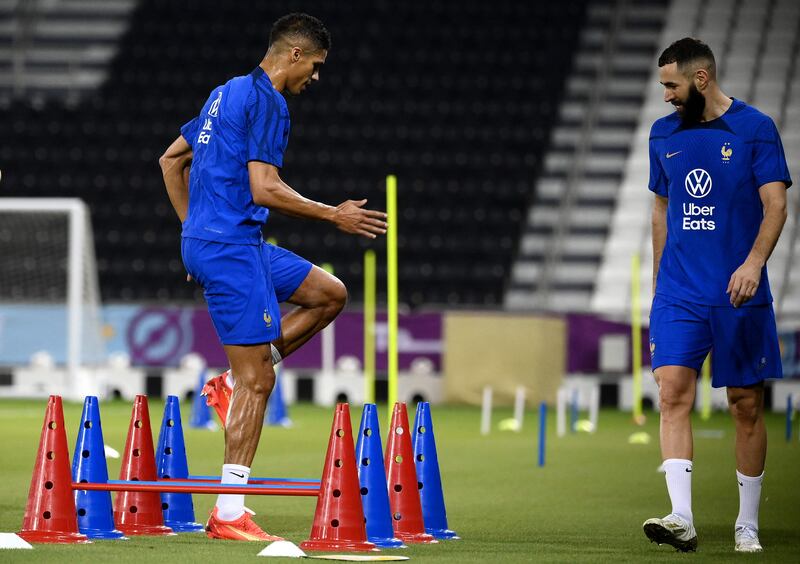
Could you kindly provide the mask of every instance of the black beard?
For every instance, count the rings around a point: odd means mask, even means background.
[[[682,111],[679,112],[681,116],[682,120],[685,124],[694,124],[702,121],[702,118],[706,102],[705,97],[699,92],[694,84],[691,84],[689,88],[688,96],[686,100],[682,105]]]

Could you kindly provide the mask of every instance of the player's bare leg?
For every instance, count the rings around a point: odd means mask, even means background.
[[[693,524],[693,517],[691,507],[691,483],[693,444],[690,417],[695,398],[697,372],[687,367],[679,366],[663,366],[656,369],[654,373],[659,386],[660,426],[661,451],[669,496],[672,503],[672,512],[665,517],[648,519],[643,526],[644,532],[650,540],[659,544],[668,544],[681,551],[695,551],[697,546],[697,537]]]
[[[237,381],[231,397],[225,432],[225,453],[221,479],[222,484],[246,484],[249,478],[251,465],[256,452],[263,424],[263,414],[275,381],[269,344],[242,346],[225,345],[225,350],[232,369],[237,373]],[[245,508],[243,495],[222,494],[218,496],[216,504],[206,526],[207,535],[211,538],[252,541],[273,541],[282,539],[266,533],[253,522]]]
[[[224,347],[232,370],[236,377],[236,386],[234,387],[225,432],[225,463],[250,466],[255,455],[263,424],[263,416],[269,396],[274,386],[275,378],[269,344],[247,346],[238,346],[228,345]]]
[[[735,422],[736,434],[736,443],[735,448],[740,505],[735,527],[735,550],[742,552],[758,552],[762,550],[758,536],[758,516],[767,444],[767,437],[763,417],[763,383],[748,387],[728,387],[727,393],[730,410]]]
[[[659,387],[660,424],[660,445],[663,460],[672,459],[684,459],[691,460],[693,456],[693,445],[690,415],[695,401],[697,371],[687,367],[679,366],[661,366],[655,370],[654,374]]]
[[[282,334],[280,338],[273,343],[283,359],[295,351],[328,325],[340,313],[347,301],[347,292],[345,286],[339,279],[318,267],[313,266],[304,280],[287,302],[299,306],[281,319]],[[233,373],[238,375],[234,369]]]

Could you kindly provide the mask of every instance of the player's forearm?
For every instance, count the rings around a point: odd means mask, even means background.
[[[749,254],[746,260],[761,268],[764,266],[771,255],[777,243],[787,217],[787,212],[785,204],[779,203],[775,203],[764,208],[764,216],[761,223],[758,234]]]
[[[188,211],[189,198],[188,181],[188,174],[185,175],[186,163],[177,162],[177,159],[168,159],[165,163],[163,158],[160,162],[162,166],[162,173],[169,199],[175,211],[181,222],[185,221]]]
[[[314,220],[332,221],[335,211],[334,207],[312,200],[301,195],[280,179],[266,186],[261,187],[255,191],[254,198],[255,203],[286,215]]]
[[[653,260],[653,289],[655,292],[656,283],[661,259],[666,241],[667,232],[666,221],[666,207],[661,205],[661,203],[657,200],[654,206],[652,216],[652,238]]]

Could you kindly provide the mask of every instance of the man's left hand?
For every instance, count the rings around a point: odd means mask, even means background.
[[[747,260],[732,274],[727,288],[726,292],[730,297],[730,302],[734,307],[738,307],[753,297],[757,290],[760,282],[761,274],[761,267]]]

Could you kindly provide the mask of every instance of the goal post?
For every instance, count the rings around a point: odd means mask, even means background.
[[[102,334],[99,288],[90,215],[85,203],[81,199],[61,198],[0,198],[0,339],[6,346],[0,348],[0,364],[17,365],[39,351],[46,351],[59,366],[63,366],[66,373],[61,383],[54,379],[53,388],[63,386],[62,395],[78,397],[91,386],[81,375],[81,368],[105,361],[105,347]]]

